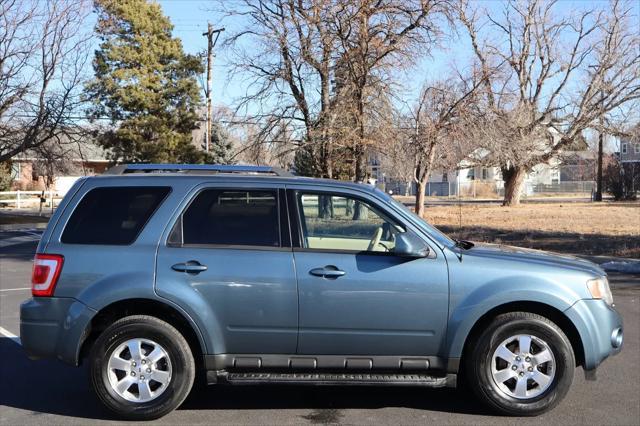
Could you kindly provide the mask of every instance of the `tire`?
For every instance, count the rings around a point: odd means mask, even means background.
[[[191,350],[185,338],[171,325],[155,317],[140,315],[136,315],[123,318],[115,322],[100,334],[90,351],[90,378],[92,386],[97,396],[106,407],[123,419],[136,420],[149,420],[161,417],[176,409],[187,397],[192,387],[195,375],[195,364]],[[133,353],[138,347],[140,356],[135,357]]]
[[[514,312],[498,315],[471,344],[464,360],[467,384],[481,400],[493,410],[501,414],[513,416],[533,416],[541,414],[554,408],[566,395],[571,385],[576,365],[574,353],[568,338],[558,326],[548,319],[539,315],[525,312]],[[529,351],[523,352],[521,348],[527,349],[527,338],[530,339]],[[512,361],[507,363],[506,357]]]

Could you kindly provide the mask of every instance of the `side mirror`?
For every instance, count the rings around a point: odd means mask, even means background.
[[[430,248],[419,238],[407,232],[400,233],[395,236],[395,246],[392,253],[402,257],[423,258],[430,256]]]

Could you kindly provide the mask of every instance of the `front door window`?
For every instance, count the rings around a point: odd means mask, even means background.
[[[298,199],[304,248],[336,251],[359,252],[393,252],[396,234],[406,232],[403,227],[395,223],[369,204],[359,199],[338,195],[310,193],[298,193]]]

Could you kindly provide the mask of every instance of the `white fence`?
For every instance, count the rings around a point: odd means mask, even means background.
[[[62,195],[55,191],[7,191],[3,192],[0,192],[0,208],[4,207],[23,208],[38,208],[40,205],[52,208],[62,200]]]

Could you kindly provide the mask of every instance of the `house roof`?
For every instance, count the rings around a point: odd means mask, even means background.
[[[35,149],[28,150],[15,156],[13,161],[44,161],[49,158],[53,158],[65,161],[78,162],[103,162],[105,163],[110,161],[105,150],[91,139],[87,139],[81,142],[48,143]]]

